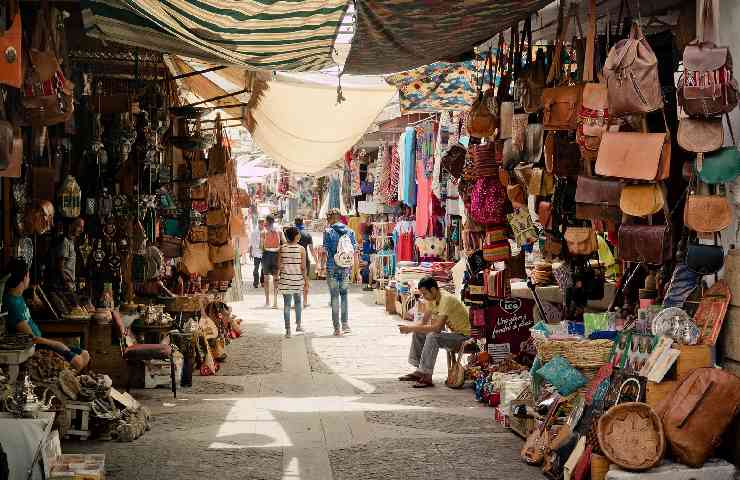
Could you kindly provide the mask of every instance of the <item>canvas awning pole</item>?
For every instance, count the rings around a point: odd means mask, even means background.
[[[213,102],[228,98],[245,93],[249,91],[248,89],[242,89],[242,90],[211,98],[202,100],[201,101],[185,105],[187,107],[191,107],[203,104],[204,103]]]
[[[227,68],[226,66],[215,66],[217,67],[212,67],[204,70],[194,71],[180,74],[172,77],[173,80],[177,80],[186,78],[207,73],[221,70]]]

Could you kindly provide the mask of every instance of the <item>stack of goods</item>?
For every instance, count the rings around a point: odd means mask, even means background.
[[[541,286],[553,284],[554,280],[553,273],[553,268],[551,263],[544,261],[539,261],[535,263],[533,271],[531,276],[534,283]]]
[[[49,479],[55,479],[83,478],[87,480],[105,480],[105,454],[63,454],[55,458],[49,459],[49,466],[50,470]]]

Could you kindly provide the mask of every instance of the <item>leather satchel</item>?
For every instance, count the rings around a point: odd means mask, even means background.
[[[695,167],[701,181],[708,184],[717,184],[731,182],[740,174],[740,153],[735,145],[730,147],[724,147],[714,152],[707,154],[698,154]]]
[[[159,247],[162,253],[165,257],[172,258],[177,258],[182,256],[182,239],[178,237],[166,235],[161,235],[159,242]]]
[[[732,423],[740,407],[740,378],[730,372],[713,368],[697,368],[681,381],[671,394],[665,396],[656,408],[656,413],[662,418],[666,440],[676,461],[691,467],[699,468],[711,457],[721,442],[722,436]]]
[[[21,14],[17,10],[17,3],[16,5],[16,13],[10,28],[6,30],[0,38],[0,79],[0,83],[11,86],[15,88],[19,88],[23,85],[22,64],[22,25]]]
[[[693,272],[700,275],[711,275],[716,273],[721,270],[724,264],[724,248],[720,245],[707,245],[695,243],[689,243],[687,248],[686,259],[686,266]]]
[[[703,0],[703,6],[700,20],[703,24],[703,29],[699,37],[685,47],[683,55],[684,72],[678,83],[678,101],[688,115],[711,116],[729,112],[735,109],[738,103],[738,87],[737,82],[733,77],[733,67],[732,56],[729,48],[716,45],[717,36],[714,30],[714,22],[712,10],[713,0]]]
[[[658,60],[643,33],[639,23],[634,23],[628,38],[620,41],[610,50],[604,66],[603,71],[608,91],[609,115],[615,116],[656,111],[663,107],[663,101],[658,72]]]
[[[571,139],[570,135],[566,132],[548,132],[545,142],[544,150],[545,152],[545,165],[548,172],[558,176],[575,176],[580,174],[582,170],[580,149],[577,143]]]
[[[581,219],[595,220],[598,219],[618,221],[621,217],[621,213],[619,207],[620,198],[623,187],[623,183],[618,181],[602,179],[591,177],[579,176],[577,180],[577,186],[575,199],[576,203],[576,218]]]
[[[235,275],[234,261],[229,261],[218,264],[216,264],[212,270],[208,272],[208,280],[212,282],[223,281],[230,281],[234,279]]]
[[[724,142],[724,132],[721,118],[708,118],[704,119],[690,118],[680,118],[677,134],[677,143],[683,149],[690,152],[699,153],[706,153],[715,151],[721,148]]]
[[[633,184],[631,185],[625,185],[621,194],[619,204],[621,211],[628,215],[638,217],[644,217],[652,215],[660,211],[664,208],[664,194],[660,184]]]
[[[687,198],[684,210],[684,223],[687,228],[700,233],[711,233],[718,232],[728,227],[732,221],[732,209],[726,197],[717,195],[704,195],[690,194]]]
[[[595,232],[592,227],[568,227],[564,235],[568,250],[573,255],[581,255],[588,256],[595,252],[598,248],[598,244]]]
[[[619,229],[618,236],[618,256],[622,261],[644,263],[654,265],[660,265],[672,259],[672,243],[669,225],[642,225],[622,224]]]
[[[205,277],[209,271],[213,269],[213,264],[209,258],[209,245],[206,243],[192,243],[186,239],[183,243],[183,249],[182,266],[186,273],[193,274],[198,274]]]
[[[578,116],[581,106],[582,100],[583,84],[548,88],[543,91],[543,122],[545,130],[569,130],[576,131],[578,124]]]
[[[490,111],[485,101],[482,92],[478,97],[471,107],[468,113],[467,124],[467,129],[471,136],[479,138],[486,138],[493,137],[498,127],[498,120]]]
[[[212,245],[222,245],[228,243],[231,238],[228,225],[221,225],[221,226],[208,227],[208,243]]]
[[[668,133],[615,132],[608,131],[603,135],[598,153],[595,170],[598,175],[654,182],[668,178],[670,171],[671,148],[670,137]]]
[[[195,243],[208,243],[208,228],[204,226],[194,226],[190,228],[188,237],[190,242]]]
[[[233,261],[235,258],[235,251],[234,247],[230,241],[225,244],[216,246],[218,245],[209,244],[209,258],[212,263],[216,264],[220,263]]]
[[[209,227],[224,226],[228,224],[228,221],[226,211],[222,208],[217,208],[208,210],[206,222]]]

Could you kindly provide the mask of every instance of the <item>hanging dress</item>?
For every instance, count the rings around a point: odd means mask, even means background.
[[[416,206],[416,130],[412,127],[406,127],[404,134],[404,154],[402,160],[402,177],[403,203],[411,207]]]

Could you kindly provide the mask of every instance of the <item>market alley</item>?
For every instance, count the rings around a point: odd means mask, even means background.
[[[227,479],[495,479],[531,479],[539,474],[519,461],[520,440],[493,421],[493,410],[476,403],[471,390],[457,391],[444,388],[445,356],[438,356],[436,387],[420,391],[396,380],[398,375],[409,371],[406,361],[410,337],[398,334],[398,317],[386,316],[381,306],[375,305],[373,296],[357,287],[350,289],[350,320],[354,334],[341,338],[333,337],[325,282],[313,281],[311,307],[303,311],[306,334],[283,339],[282,310],[264,309],[262,291],[250,290],[245,301],[233,307],[245,321],[245,335],[227,346],[228,357],[217,377],[194,377],[194,387],[180,390],[175,402],[167,389],[135,391],[135,396],[151,409],[155,418],[151,431],[134,442],[65,443],[65,451],[106,452],[108,479],[209,478]]]

